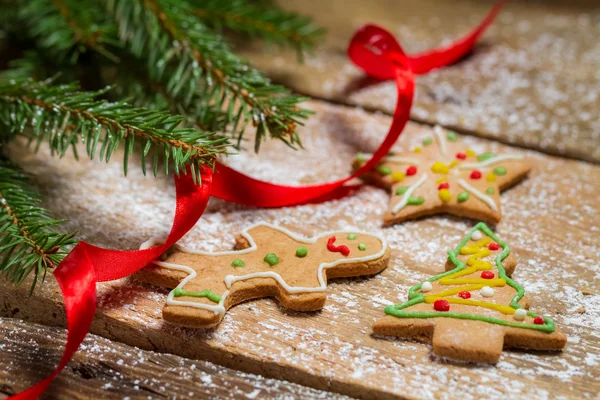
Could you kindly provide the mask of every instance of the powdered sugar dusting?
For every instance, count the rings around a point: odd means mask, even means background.
[[[363,388],[373,395],[380,393],[412,394],[424,398],[474,398],[502,396],[593,396],[598,375],[598,316],[600,312],[599,215],[596,202],[600,179],[600,167],[517,149],[509,150],[530,157],[535,165],[528,179],[502,194],[503,220],[496,228],[499,237],[509,242],[520,263],[512,277],[524,286],[532,302],[533,309],[551,317],[570,339],[562,354],[526,353],[506,350],[497,366],[464,365],[432,358],[429,345],[371,335],[371,324],[383,315],[383,306],[405,300],[409,287],[442,270],[447,250],[453,248],[475,221],[445,216],[438,216],[383,228],[381,219],[389,201],[387,192],[367,185],[350,197],[322,204],[276,209],[254,209],[211,199],[206,214],[182,242],[188,247],[205,250],[230,249],[242,227],[261,221],[277,224],[306,235],[334,229],[357,229],[384,234],[394,252],[388,269],[374,277],[330,281],[328,303],[323,311],[310,313],[290,312],[271,299],[245,303],[231,309],[217,329],[208,331],[183,329],[166,324],[159,316],[168,290],[126,280],[98,285],[100,307],[107,322],[114,318],[136,327],[142,337],[149,334],[159,350],[202,357],[206,354],[235,354],[260,367],[265,374],[289,373],[289,379],[305,379],[290,372],[300,370],[320,378],[310,384],[353,393]],[[70,228],[80,229],[80,237],[106,247],[135,248],[148,237],[167,234],[174,206],[174,189],[170,178],[143,178],[137,168],[130,168],[130,178],[122,178],[118,161],[102,167],[96,162],[29,158],[23,150],[15,146],[12,153],[42,182],[45,201],[58,217],[71,217]],[[308,151],[294,152],[275,142],[265,143],[259,156],[247,153],[229,157],[230,164],[260,178],[290,184],[320,182],[346,176],[356,151],[372,152],[389,127],[389,117],[313,101],[308,105],[319,113],[301,131]],[[410,123],[397,148],[412,148],[432,130]],[[465,140],[475,150],[503,151],[503,146],[468,136]],[[55,281],[49,280],[40,292],[41,296],[57,291]],[[181,346],[167,338],[176,336],[187,345]],[[269,365],[285,366],[276,372]]]

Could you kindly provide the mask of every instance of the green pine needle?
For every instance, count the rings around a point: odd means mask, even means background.
[[[144,171],[147,158],[152,158],[153,170],[157,174],[159,162],[164,159],[164,168],[167,175],[171,169],[178,174],[189,166],[195,171],[194,179],[198,179],[200,174],[199,168],[194,168],[200,164],[213,166],[217,154],[226,152],[227,142],[226,138],[216,137],[212,134],[189,128],[178,128],[184,118],[161,111],[155,111],[136,107],[124,102],[108,102],[97,98],[106,92],[81,92],[76,84],[60,85],[52,85],[49,81],[41,82],[26,81],[0,84],[0,122],[11,128],[10,134],[19,134],[28,137],[30,144],[35,144],[36,151],[44,140],[49,144],[52,154],[61,157],[71,148],[75,151],[78,141],[85,143],[88,156],[92,159],[99,153],[99,158],[108,162],[113,152],[123,143],[126,149],[123,162],[125,175],[127,173],[128,161],[133,152],[135,139],[139,140],[144,151],[140,152]],[[29,125],[33,129],[26,129]]]
[[[118,58],[108,49],[113,46],[118,46],[119,42],[116,38],[116,27],[107,17],[96,0],[21,0],[21,5],[19,12],[21,19],[26,23],[30,35],[35,38],[40,48],[52,51],[59,61],[67,60],[71,63],[77,62],[79,55],[89,49],[101,54],[108,59],[114,62],[118,62]]]
[[[187,1],[175,0],[105,0],[107,8],[114,17],[119,27],[119,36],[128,49],[139,58],[146,60],[150,76],[154,80],[163,82],[165,89],[176,99],[197,99],[196,108],[214,104],[227,113],[228,131],[241,142],[246,124],[252,124],[256,129],[255,150],[259,148],[262,141],[268,136],[279,139],[293,147],[301,144],[295,128],[311,113],[298,106],[305,98],[292,95],[287,88],[273,84],[258,71],[232,53],[222,37],[212,32],[194,12],[194,8]]]
[[[282,46],[288,45],[297,50],[300,59],[304,51],[313,49],[325,33],[325,30],[317,25],[308,17],[285,11],[272,4],[262,4],[258,2],[250,2],[246,0],[188,0],[193,7],[194,15],[200,18],[205,24],[218,30],[228,28],[236,32],[248,34],[254,37],[261,38],[267,42]]]
[[[6,160],[0,159],[0,273],[4,274],[9,281],[19,284],[30,274],[34,273],[34,278],[31,288],[31,292],[35,289],[37,282],[44,280],[47,271],[57,266],[68,253],[70,249],[76,242],[74,233],[63,234],[54,230],[65,220],[56,220],[51,218],[47,210],[39,206],[41,202],[38,194],[28,183],[28,176],[17,167]]]

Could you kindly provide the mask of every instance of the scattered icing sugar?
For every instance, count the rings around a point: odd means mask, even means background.
[[[288,368],[310,369],[311,373],[339,383],[364,385],[375,391],[400,393],[428,388],[418,394],[431,398],[447,398],[459,392],[465,398],[502,395],[540,396],[544,386],[535,382],[558,380],[557,394],[573,398],[594,387],[579,384],[584,380],[593,381],[599,354],[593,344],[600,311],[600,267],[598,263],[600,222],[596,204],[600,167],[513,148],[509,151],[528,156],[535,164],[529,178],[502,194],[503,221],[495,227],[499,237],[510,244],[520,263],[512,277],[525,288],[534,310],[551,317],[570,339],[562,355],[554,355],[505,351],[498,366],[470,366],[468,392],[459,378],[465,372],[465,366],[432,358],[430,346],[412,341],[372,336],[370,326],[383,315],[385,305],[405,301],[410,287],[442,271],[448,249],[453,249],[475,222],[442,215],[383,228],[381,220],[389,199],[386,191],[366,185],[353,196],[323,204],[273,209],[249,208],[212,198],[202,219],[182,240],[182,245],[199,250],[228,250],[233,246],[235,236],[246,226],[261,222],[277,224],[304,235],[315,235],[325,230],[358,229],[384,235],[393,251],[389,267],[378,276],[330,281],[328,303],[322,311],[307,314],[286,310],[271,298],[242,304],[231,309],[217,329],[207,331],[177,328],[161,320],[161,310],[169,290],[127,279],[98,285],[100,313],[136,327],[143,338],[147,332],[180,338],[189,352],[203,343],[226,354],[234,348],[256,362],[273,362]],[[131,159],[128,178],[123,177],[118,151],[108,165],[83,158],[77,163],[68,155],[63,160],[51,159],[46,148],[36,158],[18,145],[12,145],[10,154],[35,176],[46,204],[58,218],[71,218],[64,228],[79,230],[79,237],[105,247],[135,249],[148,237],[168,234],[175,204],[173,181],[167,177],[144,177]],[[391,122],[388,116],[314,101],[308,105],[319,113],[300,130],[307,150],[295,152],[276,142],[265,142],[259,156],[244,152],[228,159],[231,165],[262,179],[289,184],[317,183],[345,176],[357,151],[373,152]],[[399,151],[419,144],[432,130],[410,122],[396,147]],[[467,136],[464,141],[476,151],[502,152],[506,146]],[[50,277],[34,296],[56,296],[58,288]],[[120,337],[108,324],[102,334]],[[264,383],[259,397],[269,394]],[[518,374],[528,385],[512,378]],[[186,360],[186,373],[194,373]],[[583,294],[584,288],[592,288],[591,294]],[[163,351],[167,343],[155,343]],[[244,393],[251,394],[258,386]]]

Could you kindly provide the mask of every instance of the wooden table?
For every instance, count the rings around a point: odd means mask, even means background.
[[[534,168],[528,179],[502,195],[504,218],[495,231],[510,243],[520,262],[514,275],[532,297],[532,307],[554,318],[570,340],[561,355],[507,351],[496,366],[454,364],[434,358],[427,344],[372,336],[370,327],[388,303],[404,300],[409,287],[443,268],[445,250],[454,246],[474,221],[440,216],[383,228],[380,220],[387,204],[387,193],[367,186],[352,197],[324,204],[274,210],[251,209],[212,199],[203,219],[182,241],[193,247],[212,250],[230,248],[235,235],[247,224],[260,221],[274,222],[307,235],[327,229],[355,227],[385,234],[394,252],[388,269],[375,277],[331,282],[327,306],[321,312],[306,314],[288,312],[271,299],[246,303],[232,309],[218,328],[208,332],[172,327],[161,320],[161,308],[168,291],[128,279],[99,285],[99,306],[92,330],[80,352],[51,387],[48,398],[189,398],[342,398],[346,396],[368,398],[595,398],[600,391],[600,268],[599,211],[600,174],[599,77],[600,49],[597,45],[600,10],[590,2],[574,2],[568,6],[513,1],[471,57],[450,68],[419,78],[414,117],[397,146],[406,149],[430,133],[432,122],[450,126],[470,136],[465,139],[476,149],[485,147],[522,153],[533,159]],[[317,99],[307,105],[318,112],[301,131],[306,151],[294,152],[276,143],[266,143],[258,156],[244,152],[229,162],[260,178],[292,184],[318,182],[346,175],[355,152],[373,150],[389,127],[394,86],[364,81],[342,52],[353,29],[368,21],[380,23],[393,31],[409,51],[421,50],[461,33],[482,16],[490,2],[430,0],[415,2],[286,1],[286,7],[311,14],[330,31],[324,47],[299,67],[290,55],[265,56],[249,51],[248,55],[277,79]],[[122,177],[118,154],[108,166],[88,160],[52,159],[44,148],[37,157],[17,143],[10,153],[35,175],[46,204],[58,218],[69,217],[68,228],[80,230],[79,238],[111,248],[135,248],[148,237],[167,234],[174,204],[174,189],[169,177],[145,178],[133,167],[128,178]],[[22,390],[48,373],[59,360],[64,339],[64,310],[56,283],[50,276],[42,288],[29,298],[27,282],[18,288],[0,282],[0,397]]]

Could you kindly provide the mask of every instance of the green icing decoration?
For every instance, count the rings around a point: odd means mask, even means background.
[[[384,175],[388,175],[392,174],[392,170],[388,167],[384,166],[377,166],[376,169],[380,174]]]
[[[493,172],[495,175],[502,176],[506,174],[507,172],[506,168],[502,167],[497,167],[495,168],[494,168]]]
[[[431,137],[424,138],[422,142],[424,146],[427,146],[432,144],[433,140]]]
[[[423,197],[412,197],[412,196],[407,199],[407,205],[422,205],[424,202],[425,201]]]
[[[243,260],[239,259],[236,259],[232,261],[231,266],[235,268],[244,267],[246,266],[245,262]]]
[[[462,192],[460,192],[457,197],[458,201],[459,202],[463,202],[469,199],[469,193],[465,191]]]
[[[189,292],[180,288],[175,288],[172,292],[174,297],[183,297],[181,296],[191,297],[206,298],[215,303],[220,303],[222,297],[214,293],[210,289],[206,289],[200,292]]]
[[[482,162],[492,158],[496,156],[495,154],[488,152],[477,155],[477,160]]]
[[[448,131],[447,134],[447,140],[451,142],[456,142],[457,140],[457,135],[456,133],[452,131]]]
[[[360,243],[358,246],[358,249],[361,251],[365,251],[366,249],[366,245],[364,243]]]
[[[352,233],[350,233],[347,237],[347,239],[351,240],[355,240],[357,238],[356,234]]]
[[[365,157],[364,157],[363,153],[359,153],[361,152],[357,153],[356,158],[360,163],[361,161],[361,163],[365,161]]]
[[[397,194],[395,195],[403,195],[409,188],[409,186],[401,186],[397,188],[395,193]]]
[[[296,257],[302,258],[306,256],[308,252],[308,251],[306,247],[298,247],[296,250],[296,254],[295,252]]]
[[[494,189],[492,188],[487,188],[486,191],[486,193],[492,195],[490,194],[494,194]]]
[[[394,156],[396,153],[392,151],[389,151],[386,155],[386,157],[390,156]]]
[[[271,267],[276,265],[280,262],[279,258],[276,254],[272,253],[268,253],[264,258],[264,261],[268,263]]]
[[[555,331],[555,326],[553,320],[547,317],[543,317],[544,321],[544,325],[531,324],[520,323],[489,316],[484,316],[451,312],[412,312],[403,310],[413,305],[423,303],[425,297],[422,293],[418,293],[423,283],[419,283],[409,289],[409,301],[402,304],[392,305],[385,307],[385,313],[399,318],[435,318],[439,317],[452,318],[481,321],[506,326],[528,329],[532,329],[550,333]],[[515,309],[523,308],[517,303],[521,300],[525,293],[523,288],[507,276],[505,271],[502,265],[502,261],[510,254],[510,249],[507,243],[501,240],[489,229],[485,223],[480,222],[465,236],[456,249],[448,252],[449,260],[457,267],[428,279],[429,282],[437,281],[444,277],[465,269],[468,266],[458,258],[461,248],[467,244],[475,231],[480,231],[491,238],[503,248],[502,253],[497,256],[494,261],[498,270],[498,277],[504,279],[508,285],[517,291],[509,305]],[[534,318],[539,315],[528,311],[527,315]]]

